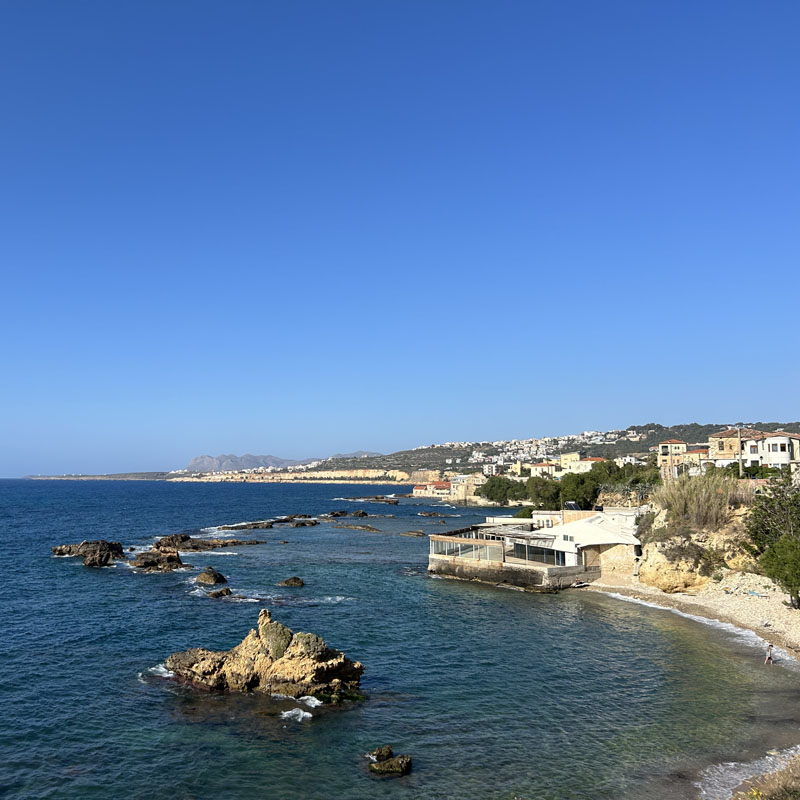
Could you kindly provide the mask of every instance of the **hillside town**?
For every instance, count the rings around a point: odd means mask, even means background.
[[[480,471],[448,475],[428,483],[415,485],[413,496],[446,499],[452,502],[482,504],[479,490],[491,476],[499,476],[522,483],[533,477],[547,478],[557,481],[567,475],[589,474],[595,465],[611,461],[616,466],[656,464],[658,468],[661,481],[667,483],[685,474],[696,476],[711,469],[734,468],[741,477],[763,478],[764,470],[788,469],[796,479],[800,479],[800,434],[783,430],[765,431],[738,426],[712,433],[705,442],[688,442],[677,439],[667,439],[649,447],[646,453],[622,456],[611,459],[588,455],[581,449],[538,461],[525,461],[519,458],[509,463],[502,457],[494,456],[483,460]]]

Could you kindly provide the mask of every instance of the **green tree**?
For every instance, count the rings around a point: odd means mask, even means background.
[[[765,574],[776,582],[785,591],[789,594],[792,607],[796,609],[800,606],[800,541],[796,536],[785,534],[772,544],[768,548],[759,559],[760,565]]]
[[[579,474],[568,474],[563,476],[560,481],[561,493],[561,501],[565,503],[571,501],[578,503],[580,509],[589,510],[594,505],[600,490],[600,481],[590,472]]]
[[[561,488],[558,482],[549,478],[535,476],[528,479],[526,485],[527,495],[537,508],[548,510],[559,510],[561,507]]]
[[[476,494],[485,497],[489,500],[501,505],[506,505],[511,500],[522,500],[527,498],[527,490],[525,484],[517,481],[513,481],[507,478],[500,476],[491,476],[484,485],[476,490]]]
[[[785,535],[800,540],[800,488],[794,484],[789,472],[783,472],[771,480],[765,493],[758,496],[746,523],[747,531],[750,541],[748,548],[752,555],[759,556],[763,554],[773,545]]]

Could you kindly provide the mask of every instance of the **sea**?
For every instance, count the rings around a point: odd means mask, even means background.
[[[602,594],[578,590],[536,595],[427,575],[427,539],[399,535],[411,529],[435,534],[481,521],[481,511],[408,498],[393,506],[372,502],[364,496],[400,492],[396,486],[0,480],[0,549],[5,576],[0,583],[0,719],[0,796],[14,800],[116,798],[183,800],[422,798],[462,800],[595,800],[629,798],[723,800],[744,777],[779,763],[800,741],[800,669],[780,650],[775,667],[763,666],[764,642],[754,634]],[[334,708],[280,697],[204,693],[173,682],[163,664],[172,652],[192,647],[231,648],[254,626],[261,607],[295,631],[312,631],[365,666],[362,701]],[[141,574],[122,563],[102,569],[84,567],[80,559],[52,557],[52,545],[104,538],[141,550],[166,533],[220,536],[218,526],[285,515],[360,509],[377,516],[346,521],[373,525],[378,533],[334,527],[338,520],[310,527],[235,532],[235,537],[266,539],[265,544],[184,555],[194,568],[167,574]],[[367,752],[384,744],[413,757],[413,772],[403,778],[383,779],[369,775]],[[237,599],[212,599],[193,582],[198,569],[211,565],[225,574]],[[275,584],[297,574],[306,585],[283,589]],[[419,516],[432,510],[446,517]]]

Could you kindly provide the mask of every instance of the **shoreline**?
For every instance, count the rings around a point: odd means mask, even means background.
[[[769,579],[749,573],[733,573],[717,584],[711,582],[697,592],[669,594],[626,575],[616,576],[612,574],[591,583],[586,589],[620,599],[627,598],[672,611],[750,631],[766,642],[774,644],[796,663],[800,665],[800,610],[793,610],[783,605],[784,593],[773,585],[766,591],[760,591],[758,596],[749,593],[764,588]],[[733,789],[730,795],[731,800],[747,800],[755,796],[768,800],[786,796],[782,793],[788,788],[796,790],[800,787],[800,743],[784,752],[766,751],[764,758],[775,758],[775,767],[762,772],[763,766]],[[763,793],[758,795],[749,794],[753,790]]]

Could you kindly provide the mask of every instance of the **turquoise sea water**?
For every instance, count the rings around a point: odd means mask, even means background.
[[[419,505],[410,500],[391,506],[334,499],[393,491],[389,487],[0,481],[0,538],[6,571],[2,594],[0,796],[11,798],[231,798],[430,798],[547,800],[551,798],[692,798],[708,765],[759,757],[767,748],[800,742],[798,672],[786,666],[764,669],[759,642],[667,613],[592,593],[526,594],[426,576],[427,540],[396,535],[409,528],[437,532],[481,519],[471,510]],[[340,709],[308,709],[313,717],[303,723],[281,717],[296,701],[196,693],[158,677],[158,667],[171,652],[193,646],[228,648],[242,640],[263,606],[295,630],[312,631],[365,664],[365,702]],[[211,564],[229,577],[231,588],[254,602],[210,600],[194,587],[192,572],[145,576],[121,565],[97,570],[50,554],[51,545],[101,537],[141,547],[157,536],[291,513],[315,514],[340,508],[395,515],[364,520],[383,532],[372,533],[320,527],[243,532],[235,536],[269,539],[264,545],[185,556],[198,568]],[[414,757],[414,772],[401,780],[380,780],[368,776],[364,752],[385,743]],[[305,580],[303,589],[279,589],[274,584],[294,574]],[[418,513],[435,509],[455,515],[443,525]],[[724,797],[716,782],[706,778],[705,797]]]

